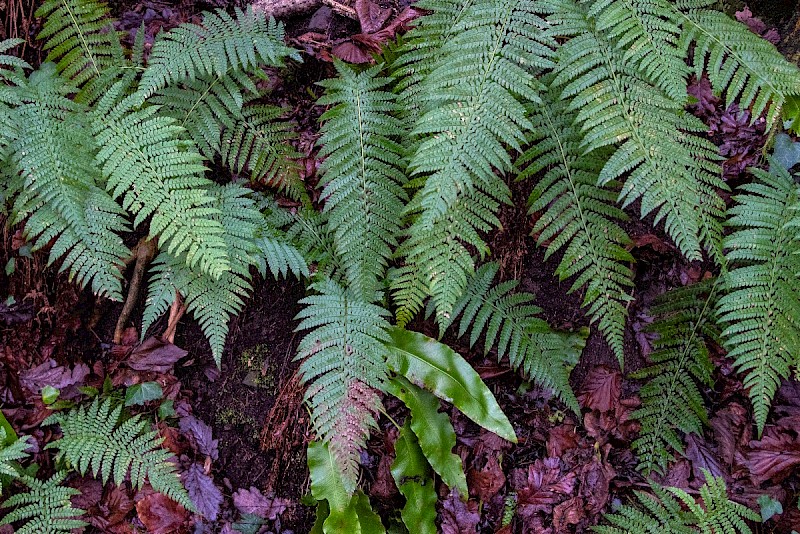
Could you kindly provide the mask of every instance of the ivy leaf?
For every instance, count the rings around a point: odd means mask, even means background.
[[[456,444],[456,435],[448,415],[438,411],[439,407],[439,399],[430,393],[412,384],[406,379],[399,377],[395,377],[388,384],[387,391],[397,397],[404,402],[411,412],[411,428],[419,441],[419,446],[430,464],[439,475],[447,486],[458,491],[460,495],[466,498],[468,494],[466,479],[460,456],[451,453]]]
[[[163,397],[163,391],[160,385],[156,382],[143,382],[145,383],[136,384],[130,387],[126,391],[125,406],[142,405],[150,401],[159,399]]]
[[[406,499],[405,505],[401,511],[402,520],[409,530],[419,534],[437,534],[435,521],[437,497],[429,465],[419,444],[418,439],[411,428],[410,421],[407,420],[401,430],[395,445],[396,458],[391,467],[391,473],[400,492]]]
[[[396,373],[405,377],[415,384],[423,386],[440,398],[455,405],[462,413],[479,425],[512,442],[518,442],[514,430],[491,392],[470,364],[448,346],[430,337],[398,327],[391,327],[388,331],[392,339],[392,344],[387,346],[389,352],[387,364]]]

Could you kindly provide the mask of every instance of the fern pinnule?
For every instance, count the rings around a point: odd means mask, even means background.
[[[52,534],[69,533],[87,526],[87,523],[79,519],[86,511],[72,506],[71,497],[81,494],[77,489],[61,485],[67,476],[68,472],[60,471],[44,482],[24,474],[20,479],[30,490],[26,492],[22,492],[12,496],[3,503],[3,508],[15,508],[0,519],[0,525],[8,525],[12,523],[24,521],[24,523],[15,530],[16,534]]]
[[[541,8],[551,14],[552,26],[548,31],[551,36],[569,39],[559,48],[555,84],[563,88],[562,98],[571,100],[570,108],[578,112],[577,119],[584,134],[583,148],[588,152],[606,146],[617,148],[599,174],[599,184],[603,185],[627,175],[619,197],[624,207],[639,199],[642,217],[653,212],[656,222],[663,221],[667,232],[684,255],[691,260],[701,260],[704,248],[717,262],[721,262],[721,218],[724,205],[715,189],[727,189],[720,176],[716,146],[699,136],[707,130],[703,123],[685,113],[682,100],[673,100],[631,62],[626,61],[624,53],[600,31],[585,7],[574,0],[545,0]]]
[[[488,263],[481,266],[470,279],[463,296],[457,301],[453,309],[452,322],[460,317],[458,334],[459,338],[470,331],[470,347],[484,334],[484,353],[488,354],[492,348],[496,348],[498,361],[507,355],[511,367],[522,371],[525,376],[545,387],[552,389],[561,400],[577,413],[581,410],[569,383],[569,368],[574,366],[586,340],[582,336],[553,331],[545,321],[538,317],[542,310],[533,304],[534,294],[514,291],[519,283],[515,280],[492,284],[500,267],[495,263]],[[442,332],[450,323],[439,326]]]
[[[58,424],[63,434],[62,438],[47,445],[47,449],[54,448],[58,449],[57,459],[64,459],[83,475],[88,471],[94,476],[99,476],[104,483],[113,477],[114,484],[121,485],[129,474],[132,485],[140,489],[146,481],[157,491],[169,497],[190,510],[195,509],[176,472],[176,465],[168,460],[173,456],[170,452],[160,447],[161,441],[157,432],[149,430],[150,424],[138,416],[121,420],[122,405],[114,407],[110,398],[102,401],[97,397],[89,407],[80,406],[65,413],[55,413],[43,421],[43,425]]]
[[[245,12],[236,7],[235,18],[220,9],[212,13],[206,13],[201,25],[185,23],[159,36],[154,45],[137,94],[137,99],[141,102],[166,86],[204,76],[221,76],[231,71],[248,71],[263,66],[281,66],[287,57],[300,60],[299,53],[284,44],[284,26],[271,18],[267,20],[264,12],[248,6]]]
[[[379,287],[393,249],[396,245],[401,222],[398,216],[403,210],[407,196],[403,188],[406,178],[400,168],[403,156],[401,146],[394,140],[404,132],[401,123],[394,115],[396,108],[394,95],[386,90],[389,79],[378,76],[380,65],[359,73],[343,63],[337,61],[338,78],[320,82],[327,91],[318,103],[331,106],[322,117],[323,121],[320,156],[326,157],[321,166],[325,210],[337,253],[341,259],[345,270],[348,289],[367,301],[371,301]]]
[[[726,259],[732,265],[724,277],[723,294],[717,305],[717,313],[723,332],[724,345],[738,370],[745,375],[744,386],[748,389],[759,434],[763,431],[773,397],[782,379],[788,377],[791,366],[797,363],[800,352],[800,289],[797,284],[797,276],[800,271],[800,242],[797,235],[799,198],[797,185],[791,175],[776,160],[771,160],[770,172],[752,168],[757,181],[740,187],[735,199],[737,204],[729,210],[728,225],[736,229],[725,241]]]
[[[302,360],[299,371],[303,381],[308,384],[305,398],[311,409],[311,419],[315,432],[321,440],[328,443],[335,463],[342,472],[347,491],[352,494],[355,490],[361,451],[365,446],[369,431],[376,426],[374,415],[380,406],[380,398],[376,391],[386,389],[387,372],[385,343],[391,340],[386,330],[390,326],[386,319],[389,314],[385,309],[361,299],[359,295],[329,279],[323,279],[310,287],[319,293],[309,296],[299,302],[305,306],[296,317],[302,321],[296,329],[309,331],[300,342],[297,358]]]
[[[570,292],[585,286],[584,306],[622,365],[624,360],[624,333],[628,302],[632,301],[633,273],[629,266],[634,260],[626,248],[632,241],[616,221],[627,221],[627,215],[615,205],[616,195],[612,189],[597,186],[598,175],[604,161],[598,153],[585,154],[581,145],[583,137],[574,123],[575,115],[569,112],[556,91],[551,89],[544,97],[544,105],[533,106],[532,119],[535,126],[534,133],[530,138],[531,147],[517,160],[516,165],[524,168],[517,177],[527,180],[546,168],[545,174],[536,185],[529,200],[529,213],[541,212],[531,233],[538,234],[537,243],[541,246],[547,243],[545,259],[557,251],[564,249],[563,258],[555,271],[561,280],[576,276]]]
[[[684,449],[680,432],[701,434],[708,417],[703,398],[697,383],[710,388],[713,368],[706,341],[718,342],[719,338],[714,310],[718,280],[701,282],[670,291],[660,297],[649,312],[656,318],[647,330],[660,336],[653,343],[653,352],[648,356],[652,364],[632,374],[632,378],[648,380],[640,389],[641,406],[630,416],[641,423],[640,434],[631,446],[639,458],[639,469],[648,475],[653,472],[662,473],[673,456],[672,449],[682,453]]]

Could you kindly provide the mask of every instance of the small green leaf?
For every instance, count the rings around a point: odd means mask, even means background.
[[[387,364],[394,372],[407,378],[413,383],[428,389],[438,397],[453,404],[465,415],[479,425],[514,443],[517,439],[514,430],[492,394],[480,377],[465,359],[446,345],[430,337],[398,327],[391,327],[388,331],[392,339],[392,344],[387,346],[389,352]]]
[[[800,142],[795,141],[788,135],[784,133],[777,133],[775,137],[773,156],[785,169],[790,170],[800,161]]]
[[[468,493],[465,475],[460,457],[451,452],[456,444],[456,437],[452,424],[448,415],[438,411],[439,407],[439,399],[430,393],[412,384],[402,377],[395,377],[389,383],[387,391],[402,400],[411,412],[411,428],[417,436],[422,451],[430,464],[448,486],[457,490],[461,496],[466,498]]]
[[[166,399],[159,405],[158,412],[158,417],[163,420],[169,418],[177,416],[174,406],[174,401],[171,399]]]
[[[345,488],[341,473],[326,443],[316,442],[311,442],[308,447],[307,456],[312,493],[318,501],[326,500],[329,507],[329,512],[323,524],[323,533],[328,534],[335,534],[348,532],[361,532],[357,513],[354,507],[350,506],[352,498]]]
[[[163,391],[160,385],[156,382],[144,382],[144,383],[133,385],[126,390],[125,402],[125,406],[142,405],[150,401],[159,399],[163,397]]]
[[[92,398],[98,395],[99,394],[99,390],[95,387],[89,386],[79,386],[78,389],[80,392],[89,397]]]
[[[782,109],[783,113],[783,120],[790,122],[789,129],[796,134],[800,134],[800,95],[788,95]]]
[[[774,516],[782,514],[783,510],[781,502],[774,499],[768,495],[765,494],[758,497],[757,502],[760,507],[760,514],[763,522],[765,522]]]
[[[0,444],[0,445],[4,445],[12,443],[17,440],[17,435],[13,428],[8,421],[1,410],[0,412],[0,429],[3,429],[5,432],[5,439]]]
[[[232,528],[237,532],[244,534],[257,534],[261,528],[266,522],[264,519],[254,514],[243,514],[237,522],[232,525]]]
[[[47,406],[51,405],[56,402],[60,394],[60,390],[51,386],[47,385],[42,388],[41,392],[42,398],[42,402]]]
[[[437,496],[434,485],[429,464],[426,460],[417,438],[411,428],[409,419],[401,429],[395,445],[396,458],[391,467],[391,473],[400,492],[405,498],[406,502],[401,512],[401,516],[409,531],[421,534],[436,534],[436,510]]]
[[[5,273],[8,277],[9,276],[15,272],[15,258],[11,257],[8,261],[5,266]]]

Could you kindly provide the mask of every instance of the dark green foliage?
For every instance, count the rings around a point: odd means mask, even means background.
[[[151,424],[138,416],[121,420],[122,406],[113,406],[110,398],[102,402],[97,397],[88,408],[82,406],[65,413],[57,413],[44,420],[43,425],[58,424],[63,434],[62,438],[45,446],[58,449],[57,459],[64,459],[82,475],[89,471],[94,476],[99,476],[105,484],[111,477],[117,485],[122,484],[129,476],[131,483],[137,488],[141,488],[146,481],[157,491],[169,497],[192,511],[194,507],[176,472],[176,465],[169,460],[172,454],[159,446],[162,440],[158,436],[158,432],[149,430]]]
[[[798,188],[791,175],[773,159],[770,172],[752,168],[757,181],[741,186],[735,198],[737,204],[729,210],[728,225],[737,230],[725,239],[726,258],[731,268],[723,277],[723,294],[718,303],[717,309],[725,346],[739,371],[745,374],[744,383],[749,392],[759,433],[763,432],[772,399],[782,379],[787,378],[800,353],[800,330],[797,321],[800,316],[800,291],[797,276],[800,271],[800,242],[797,238]]]
[[[727,490],[722,477],[715,477],[704,470],[706,481],[700,489],[701,504],[695,501],[694,497],[682,489],[651,484],[653,495],[643,492],[636,492],[641,509],[630,505],[624,505],[615,513],[604,516],[613,526],[597,526],[592,529],[601,534],[650,534],[654,533],[669,534],[748,534],[752,532],[744,520],[759,521],[759,515],[742,505],[728,499]]]
[[[653,351],[649,356],[651,365],[633,374],[632,378],[649,380],[640,389],[641,407],[631,415],[641,423],[640,436],[631,444],[639,459],[639,468],[647,474],[654,472],[662,473],[673,456],[672,449],[683,452],[682,439],[678,432],[701,434],[708,417],[704,402],[698,384],[711,387],[713,367],[706,342],[719,342],[719,332],[715,323],[714,305],[718,283],[715,279],[670,291],[660,297],[649,312],[655,319],[648,330],[660,336],[653,343]]]
[[[20,438],[15,438],[9,443],[9,437],[5,429],[0,425],[0,496],[3,492],[3,477],[17,478],[21,475],[15,462],[28,456],[26,451],[30,446],[27,435]]]
[[[20,479],[30,490],[12,496],[3,503],[3,508],[15,508],[0,519],[0,525],[21,522],[25,522],[14,531],[18,534],[49,534],[68,533],[86,526],[87,523],[79,519],[86,511],[72,507],[70,498],[81,493],[76,489],[60,485],[69,473],[63,471],[55,473],[49,480],[43,482],[24,474]]]
[[[541,171],[546,170],[530,196],[530,213],[541,212],[533,229],[540,246],[547,246],[545,259],[562,248],[565,254],[555,272],[561,280],[576,276],[570,292],[586,286],[584,305],[622,365],[624,357],[624,331],[634,274],[628,266],[634,260],[626,248],[632,241],[616,222],[628,220],[626,214],[615,206],[616,195],[609,184],[604,188],[597,185],[599,173],[604,161],[598,151],[586,154],[581,146],[582,136],[575,124],[575,114],[568,111],[565,103],[559,99],[557,91],[551,89],[546,95],[542,105],[533,107],[532,120],[536,128],[530,139],[531,146],[516,162],[517,166],[527,165],[519,175],[519,179],[529,179]]]
[[[488,353],[495,346],[499,360],[508,355],[511,367],[520,370],[529,378],[546,387],[553,389],[563,402],[579,414],[580,408],[568,382],[570,368],[574,366],[585,342],[580,336],[554,332],[545,321],[537,316],[542,310],[533,304],[534,294],[514,291],[519,283],[515,280],[492,285],[498,270],[497,264],[489,263],[480,267],[469,281],[463,295],[454,306],[452,316],[454,320],[460,316],[458,335],[462,336],[470,331],[470,346],[474,345],[482,334],[484,335],[484,352]]]

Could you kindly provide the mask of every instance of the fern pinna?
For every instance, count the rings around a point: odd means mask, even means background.
[[[715,279],[672,290],[662,295],[650,309],[654,321],[647,330],[658,335],[652,346],[653,352],[649,355],[650,365],[632,374],[631,378],[648,380],[639,391],[642,404],[631,416],[642,424],[639,437],[631,444],[639,459],[639,469],[646,474],[663,472],[673,457],[672,449],[683,452],[682,438],[678,432],[701,434],[708,417],[699,385],[711,387],[713,365],[710,358],[707,342],[719,342],[719,337],[714,310],[719,281]]]
[[[68,471],[60,471],[44,482],[27,475],[20,476],[21,482],[27,486],[29,491],[19,493],[10,497],[3,504],[3,508],[14,508],[0,519],[0,525],[7,525],[17,522],[24,522],[14,531],[18,534],[62,534],[69,533],[88,525],[80,518],[86,511],[72,506],[71,497],[81,494],[77,489],[61,485],[68,475]]]
[[[562,248],[565,253],[555,272],[561,280],[575,276],[571,291],[587,286],[583,303],[622,365],[624,357],[624,329],[633,281],[633,274],[629,266],[634,257],[624,248],[632,243],[625,231],[615,222],[628,220],[626,214],[614,204],[616,196],[609,183],[606,187],[597,186],[598,176],[604,161],[601,154],[583,152],[581,131],[574,125],[575,114],[569,112],[555,89],[551,88],[545,95],[543,105],[533,106],[531,118],[535,128],[529,140],[531,147],[517,160],[516,165],[524,168],[517,178],[529,179],[546,169],[544,176],[537,183],[529,199],[530,213],[540,213],[532,231],[540,246],[547,245],[545,259]]]
[[[772,399],[781,381],[789,376],[790,368],[797,364],[800,351],[800,328],[797,322],[800,315],[800,290],[796,278],[800,270],[800,242],[797,235],[799,200],[798,188],[790,173],[775,160],[771,160],[770,171],[751,169],[757,181],[741,186],[735,198],[737,204],[729,210],[728,225],[736,230],[725,240],[726,257],[731,269],[724,275],[722,293],[716,311],[723,329],[724,344],[737,369],[744,374],[744,386],[748,388],[759,433],[763,432]]]

